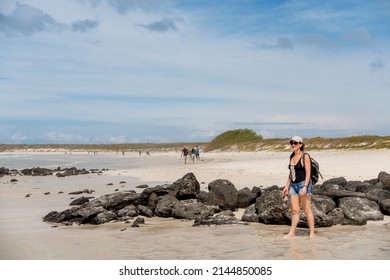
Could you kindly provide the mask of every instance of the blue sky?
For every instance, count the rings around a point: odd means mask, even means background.
[[[390,135],[390,2],[386,0],[360,1],[312,1],[308,0],[278,1],[217,1],[89,0],[0,0],[0,143],[120,143],[208,141],[228,129],[250,128],[267,138],[292,136],[296,134],[306,137],[341,137],[355,135]]]

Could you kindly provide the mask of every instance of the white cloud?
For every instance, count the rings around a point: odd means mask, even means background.
[[[71,26],[73,31],[84,32],[85,32],[91,29],[95,29],[98,25],[98,21],[86,20],[78,20],[80,21],[73,22]]]
[[[0,15],[0,31],[7,35],[12,36],[19,34],[26,35],[32,35],[33,33],[45,31],[52,31],[57,32],[63,30],[63,25],[57,22],[49,15],[45,13],[40,9],[30,6],[31,5],[17,3],[15,8],[10,15]]]
[[[49,142],[60,143],[86,143],[90,142],[90,139],[91,138],[80,135],[76,135],[72,133],[56,132],[53,131],[46,133],[45,137]]]
[[[370,63],[370,68],[371,66],[372,71],[375,71],[383,69],[385,67],[385,63],[383,59],[381,58],[377,58]]]
[[[289,38],[284,37],[280,37],[277,39],[277,43],[255,43],[255,47],[259,49],[269,49],[280,50],[278,49],[285,50],[292,49],[294,48],[294,44],[293,43]]]
[[[177,32],[179,31],[177,26],[176,23],[176,22],[180,21],[179,22],[183,20],[179,18],[173,18],[169,19],[165,18],[160,20],[152,22],[148,24],[143,24],[145,25],[140,24],[139,26],[143,27],[148,30],[152,32],[159,32],[163,33],[168,32]]]
[[[28,139],[28,137],[24,135],[24,134],[20,132],[18,132],[14,133],[11,137],[11,139],[17,143],[20,143]]]
[[[108,2],[117,12],[121,14],[125,14],[129,11],[140,10],[142,10],[146,12],[153,12],[158,11],[164,8],[168,2],[169,1],[163,0],[156,1],[152,0],[108,0]]]
[[[356,42],[360,44],[368,45],[372,44],[373,40],[372,36],[367,28],[358,28],[356,29],[345,33],[345,38],[354,42]]]

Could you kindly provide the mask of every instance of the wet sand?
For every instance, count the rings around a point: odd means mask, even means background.
[[[288,175],[287,165],[289,153],[275,152],[261,152],[257,153],[201,153],[201,161],[185,164],[179,153],[164,153],[148,156],[128,153],[124,157],[110,154],[102,154],[92,160],[90,155],[71,155],[82,158],[78,167],[109,168],[103,175],[92,174],[61,178],[54,176],[39,177],[25,176],[13,177],[19,181],[11,184],[11,176],[0,177],[0,260],[112,260],[130,259],[139,260],[254,260],[258,259],[271,260],[310,259],[327,260],[390,259],[390,220],[388,215],[384,221],[370,222],[364,226],[337,226],[316,229],[317,236],[313,241],[308,238],[307,229],[299,229],[296,238],[288,241],[281,238],[288,232],[289,226],[259,224],[193,227],[193,221],[186,221],[167,218],[145,218],[146,224],[138,228],[131,228],[129,224],[119,222],[96,226],[89,225],[75,226],[53,226],[42,221],[42,217],[53,210],[60,211],[68,209],[72,198],[78,197],[67,193],[85,189],[94,189],[94,197],[113,192],[133,189],[142,192],[135,187],[142,184],[153,186],[158,184],[171,183],[189,172],[193,172],[201,184],[201,189],[207,189],[207,184],[216,179],[228,179],[239,189],[246,187],[260,186],[283,185]],[[312,156],[319,162],[324,180],[342,176],[349,180],[363,180],[376,178],[380,171],[390,172],[390,151],[386,150],[374,151],[341,151],[311,152]],[[244,209],[235,212],[236,217],[241,218]],[[60,156],[62,162],[66,161],[66,156]],[[24,197],[29,193],[30,197]]]

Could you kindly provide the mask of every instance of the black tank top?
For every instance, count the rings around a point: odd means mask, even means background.
[[[291,165],[291,163],[290,162],[288,169],[289,167],[291,179],[293,183],[298,183],[304,181],[306,177],[306,172],[304,167],[302,164],[302,160],[304,160],[302,157],[301,161],[300,159],[296,165]],[[291,170],[291,168],[294,168],[294,171]],[[295,173],[295,177],[294,175],[293,173]],[[294,176],[295,178],[295,180],[294,181]]]

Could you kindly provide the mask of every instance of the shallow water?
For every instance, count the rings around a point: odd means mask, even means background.
[[[309,260],[329,260],[390,259],[390,225],[385,222],[371,222],[364,226],[335,226],[328,228],[317,228],[315,240],[308,239],[308,229],[298,229],[296,238],[287,240],[282,238],[289,230],[288,226],[253,223],[246,225],[206,226],[194,227],[192,221],[158,218],[145,219],[147,223],[139,228],[132,228],[130,224],[114,223],[97,226],[88,225],[67,227],[63,226],[54,227],[50,224],[42,222],[42,217],[53,210],[60,211],[68,208],[71,198],[67,192],[88,188],[95,189],[95,197],[121,189],[133,189],[140,183],[137,179],[121,174],[111,176],[91,174],[64,178],[54,176],[44,177],[18,177],[18,183],[9,183],[10,177],[0,178],[0,259],[22,260],[39,259],[80,260],[89,259],[94,260],[127,259],[150,260],[255,260],[259,259],[278,260],[300,259]],[[69,155],[49,155],[8,157],[8,168],[24,168],[65,165],[73,166],[79,163],[78,168],[130,168],[134,166],[159,164],[148,159],[122,157],[115,154],[109,155],[72,155],[71,160]],[[32,193],[31,197],[25,198],[25,193]],[[235,215],[241,219],[242,210]],[[120,184],[121,179],[127,182]],[[50,195],[42,194],[49,191]]]
[[[372,224],[363,227],[347,226],[341,226],[317,229],[317,237],[313,240],[309,240],[307,229],[299,229],[297,235],[294,239],[286,240],[282,238],[288,231],[288,226],[264,225],[260,224],[193,227],[191,221],[182,221],[171,219],[153,218],[146,220],[146,224],[138,228],[131,228],[129,224],[118,223],[99,226],[52,227],[48,224],[42,223],[32,227],[33,221],[9,228],[2,227],[10,236],[2,236],[1,249],[1,259],[72,259],[76,260],[87,259],[100,259],[104,260],[115,259],[163,260],[181,259],[186,260],[194,259],[199,260],[254,260],[258,259],[281,260],[297,259],[308,260],[324,260],[345,259],[350,260],[369,259],[373,260],[390,259],[390,225]],[[7,240],[5,244],[3,237]]]
[[[25,153],[0,153],[0,167],[5,167],[11,169],[20,169],[38,167],[53,169],[58,167],[65,168],[73,167],[89,169],[114,168],[114,169],[131,168],[137,165],[137,157],[124,156],[116,153],[106,153],[98,154],[84,152],[76,153],[55,152],[51,153],[32,153],[27,152]]]

